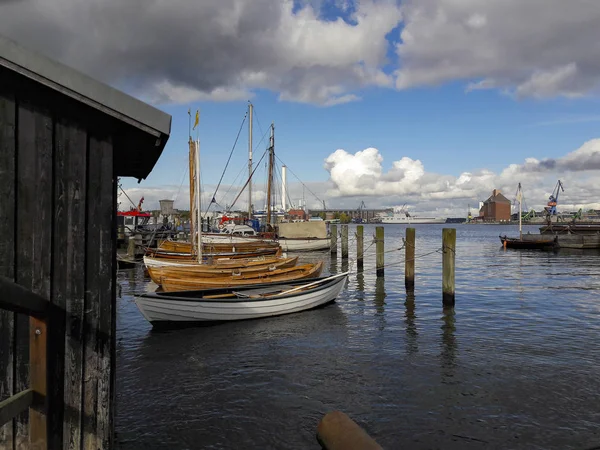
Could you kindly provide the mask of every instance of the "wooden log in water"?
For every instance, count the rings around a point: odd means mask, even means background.
[[[342,250],[342,259],[348,259],[348,225],[342,225],[341,228],[341,234],[342,244],[341,242]]]
[[[364,229],[363,225],[358,225],[356,235],[357,242],[356,246],[357,250],[357,270],[363,270],[364,250]]]
[[[342,412],[338,411],[334,411],[325,415],[319,423],[317,429],[317,439],[322,448],[328,450],[380,450],[383,448],[348,416]]]
[[[443,306],[454,306],[455,302],[455,258],[456,236],[456,229],[444,228],[443,231],[443,259],[442,263],[443,275],[442,285],[443,291]]]
[[[375,238],[376,242],[376,273],[378,277],[384,276],[384,227],[379,225],[376,229],[376,234]]]
[[[332,255],[336,255],[337,253],[337,226],[333,224],[331,224],[331,235],[330,250]]]
[[[405,288],[410,291],[414,290],[415,262],[415,228],[406,228],[405,249]]]

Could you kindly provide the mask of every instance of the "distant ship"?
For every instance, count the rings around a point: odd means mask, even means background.
[[[437,224],[446,223],[447,218],[443,217],[438,217],[416,216],[411,215],[408,211],[403,208],[402,210],[396,211],[391,215],[381,216],[381,223],[386,224]]]

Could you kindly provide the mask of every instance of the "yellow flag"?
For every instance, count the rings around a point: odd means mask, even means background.
[[[199,124],[199,110],[196,111],[195,121],[194,125],[192,129],[195,129],[198,124]]]

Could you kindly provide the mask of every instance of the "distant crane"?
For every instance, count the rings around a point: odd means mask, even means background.
[[[358,212],[357,217],[353,218],[352,221],[354,223],[364,223],[365,221],[363,210],[367,208],[363,200],[360,204],[356,211]]]
[[[560,179],[558,181],[554,189],[552,194],[550,195],[549,200],[545,209],[549,217],[557,214],[557,205],[560,192],[564,192],[564,188]]]

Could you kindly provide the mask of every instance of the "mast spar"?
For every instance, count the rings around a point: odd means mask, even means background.
[[[248,148],[248,174],[249,178],[248,189],[248,219],[252,219],[252,183],[251,179],[253,170],[253,105],[249,101],[248,109],[249,113]]]
[[[269,153],[268,174],[267,197],[267,231],[270,231],[271,225],[271,203],[272,181],[273,176],[274,154],[274,123],[271,124],[270,140]]]
[[[198,262],[202,264],[202,242],[201,231],[202,233],[201,224],[201,208],[200,185],[200,143],[198,138],[196,142],[195,154],[196,176],[195,185],[196,183],[196,206],[197,240],[197,250]]]
[[[518,189],[519,209],[519,231],[520,239],[522,239],[522,192],[521,183],[519,183],[518,185]]]

